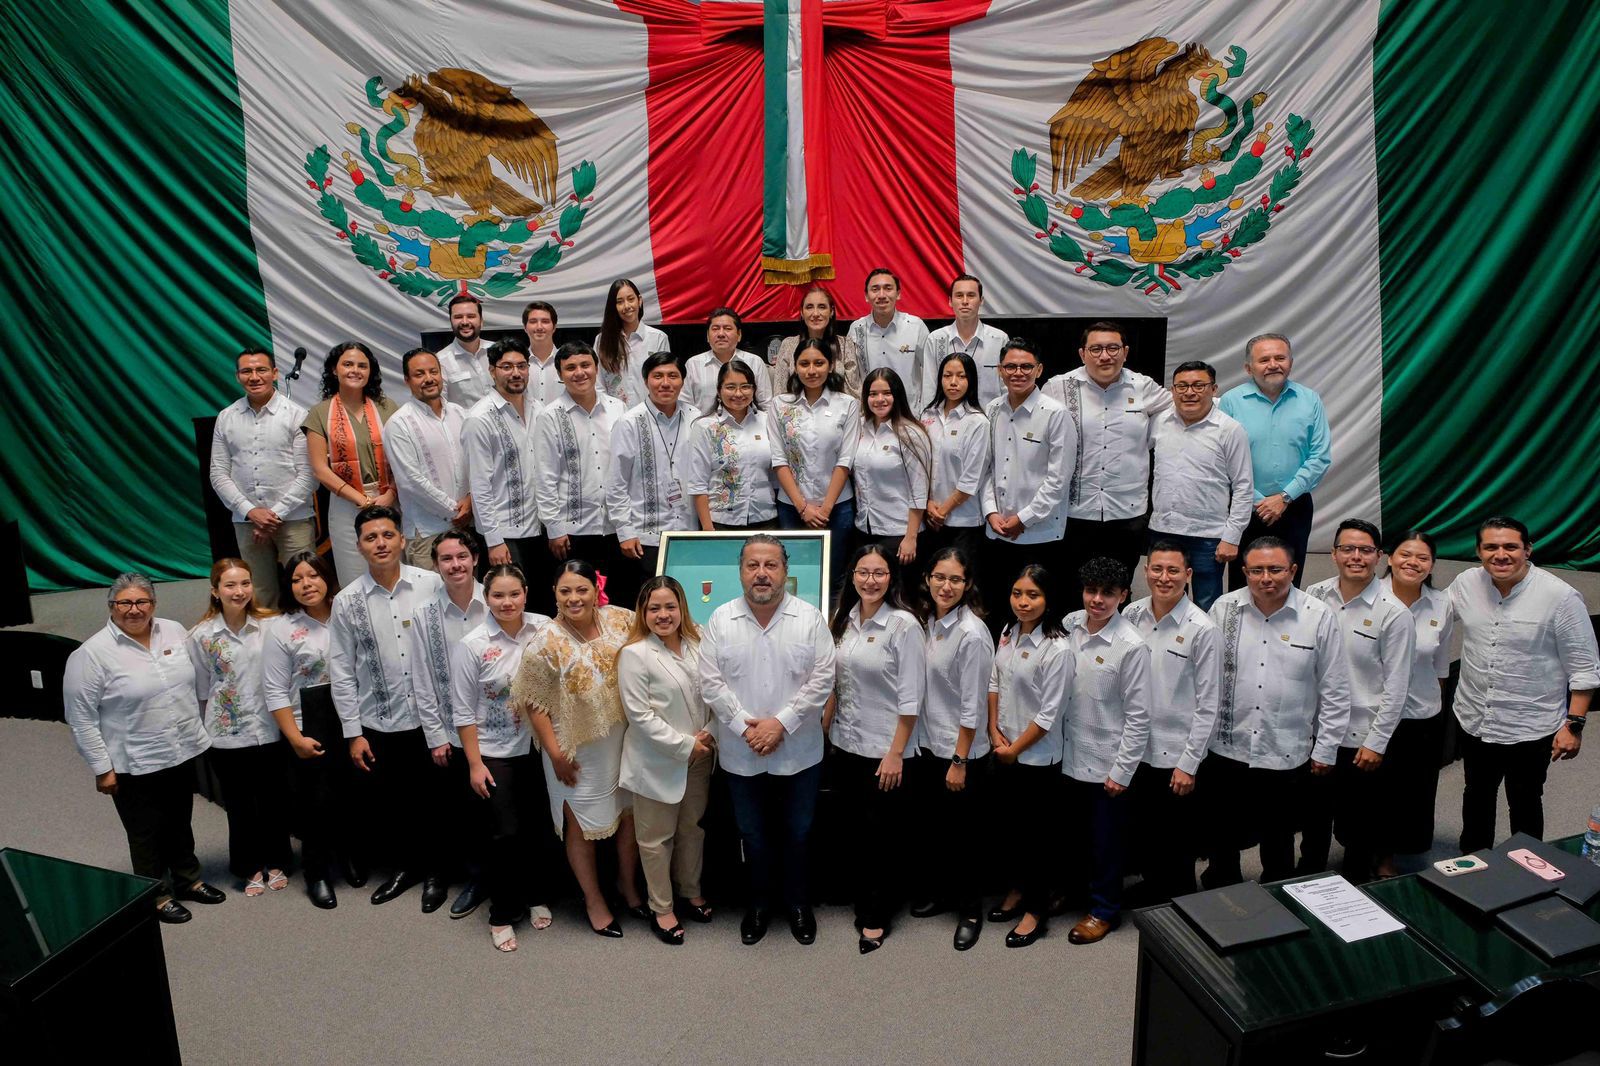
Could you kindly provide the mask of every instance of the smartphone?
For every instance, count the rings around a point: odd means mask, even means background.
[[[1446,860],[1438,861],[1433,864],[1434,868],[1445,876],[1450,877],[1480,871],[1486,868],[1486,861],[1475,855],[1466,855]]]
[[[1507,857],[1536,875],[1548,881],[1557,881],[1565,878],[1565,873],[1528,849],[1524,848],[1511,851]]]

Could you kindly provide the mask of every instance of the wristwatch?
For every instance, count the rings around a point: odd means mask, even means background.
[[[966,766],[969,760],[961,755],[953,753],[950,761],[952,766]]]
[[[1573,735],[1578,736],[1582,734],[1585,723],[1585,716],[1575,715],[1568,714],[1565,723],[1568,729]]]

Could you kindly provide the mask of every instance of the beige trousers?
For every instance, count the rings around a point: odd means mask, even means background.
[[[443,532],[429,536],[413,538],[408,538],[404,552],[404,560],[406,564],[426,570],[435,571],[436,567],[432,557],[432,548]]]
[[[633,803],[636,837],[646,880],[650,907],[657,914],[666,914],[673,910],[674,884],[685,899],[700,896],[705,833],[699,824],[706,810],[714,759],[706,758],[688,767],[685,795],[679,803],[663,803],[635,793]]]
[[[284,521],[272,540],[257,545],[254,540],[254,525],[250,523],[234,523],[239,556],[249,565],[258,603],[265,607],[276,609],[280,607],[279,573],[282,563],[297,553],[315,549],[312,519]],[[286,601],[291,598],[285,589],[282,597]]]

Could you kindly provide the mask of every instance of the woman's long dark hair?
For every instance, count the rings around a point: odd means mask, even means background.
[[[1045,567],[1036,563],[1025,564],[1008,585],[1008,599],[1010,587],[1023,578],[1030,579],[1045,595],[1045,608],[1038,625],[1046,637],[1066,637],[1062,622],[1066,612],[1056,608],[1060,597],[1053,578]],[[1003,637],[1015,634],[1019,624],[1014,618],[1004,626]]]
[[[640,300],[639,322],[642,329],[644,314],[644,305],[638,286],[628,278],[619,278],[611,284],[606,298],[597,345],[600,367],[611,373],[620,373],[627,366],[627,350],[623,335],[623,324],[620,314],[616,309],[616,299],[622,288],[627,285]]]
[[[835,368],[837,363],[835,351],[824,340],[813,338],[802,338],[797,346],[794,356],[794,364],[797,368],[802,352],[815,351],[827,358],[829,370],[823,386],[824,391],[832,390],[842,392],[845,386],[842,377]],[[798,399],[804,396],[804,387],[796,370],[791,372],[786,385],[787,392]]]
[[[951,352],[941,360],[934,381],[934,399],[929,402],[924,409],[925,413],[932,414],[942,410],[945,402],[941,382],[947,364],[954,361],[960,364],[967,378],[967,388],[958,406],[964,405],[979,413],[983,410],[978,398],[978,381],[976,364],[969,355],[959,352]]]
[[[872,386],[879,381],[887,383],[891,391],[892,403],[889,421],[900,444],[903,465],[908,457],[913,458],[920,468],[925,490],[931,492],[932,457],[931,438],[921,423],[911,412],[902,381],[892,368],[880,367],[868,373],[863,382],[860,400],[863,425],[871,427],[875,420],[867,402]],[[905,470],[909,485],[914,475],[910,467],[906,465]]]
[[[930,619],[935,617],[936,611],[928,585],[928,580],[936,566],[942,561],[954,561],[962,568],[967,580],[963,597],[952,610],[958,610],[964,606],[981,619],[985,614],[973,564],[966,551],[957,545],[948,545],[937,552],[929,559],[923,571],[923,580],[919,597],[924,606],[924,617]]]
[[[855,588],[853,573],[862,560],[870,556],[878,556],[885,562],[889,577],[884,602],[885,607],[906,611],[921,620],[921,613],[905,601],[900,586],[898,562],[880,543],[870,542],[859,547],[853,555],[845,573],[846,578],[829,628],[836,644],[841,640],[849,624],[850,611],[860,603],[860,594]]]
[[[330,604],[341,588],[330,556],[308,550],[296,553],[283,563],[279,587],[285,599],[285,614],[304,609],[293,593],[293,575],[301,564],[309,564],[326,585],[325,602]]]
[[[705,413],[709,416],[714,416],[724,408],[720,395],[720,390],[727,376],[731,373],[741,373],[752,386],[751,412],[759,413],[762,408],[755,389],[756,381],[755,373],[746,361],[735,357],[728,360],[718,371],[716,382],[716,393],[711,406]]]
[[[1391,577],[1393,573],[1392,556],[1394,551],[1401,545],[1410,540],[1419,540],[1427,546],[1436,563],[1438,559],[1438,551],[1435,539],[1430,533],[1419,529],[1407,529],[1392,541],[1387,551],[1391,561],[1386,568],[1385,577]],[[1424,587],[1433,588],[1433,576],[1431,572],[1424,581]]]
[[[347,350],[359,350],[367,360],[369,375],[368,380],[363,389],[363,396],[376,403],[384,399],[381,371],[377,360],[372,351],[366,344],[353,340],[340,343],[331,348],[324,362],[321,384],[321,398],[326,399],[336,396],[340,390],[336,368],[340,358]]]

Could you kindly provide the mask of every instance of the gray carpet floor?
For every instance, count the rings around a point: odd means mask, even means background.
[[[739,944],[736,913],[723,912],[711,926],[689,925],[686,946],[668,949],[631,920],[624,940],[593,937],[576,905],[558,907],[555,926],[543,932],[519,931],[520,951],[498,956],[489,946],[486,908],[467,920],[420,914],[418,889],[381,908],[368,904],[365,891],[341,889],[339,909],[319,912],[304,898],[298,878],[287,891],[247,900],[226,875],[226,826],[222,810],[197,799],[194,826],[206,875],[231,893],[221,907],[196,907],[192,923],[163,929],[173,1000],[186,1061],[193,1064],[306,1061],[528,1063],[742,1063],[765,1059],[788,1063],[899,1062],[1124,1063],[1131,1051],[1137,936],[1130,923],[1098,945],[1075,948],[1065,939],[1070,916],[1047,938],[1023,952],[1004,949],[1002,927],[990,926],[972,952],[950,950],[951,919],[901,920],[882,951],[861,958],[846,908],[821,908],[817,944],[801,948],[780,925],[757,947]],[[0,719],[0,844],[128,870],[125,840],[110,800],[97,794],[64,725]],[[1590,806],[1600,800],[1600,753],[1587,752],[1578,761],[1553,767],[1545,795],[1549,836],[1580,831]],[[39,628],[83,637],[103,620],[103,593],[70,593],[35,599]],[[1459,828],[1460,764],[1442,774],[1434,858],[1448,857]],[[187,622],[197,616],[204,589],[188,582],[161,587],[161,613]]]

